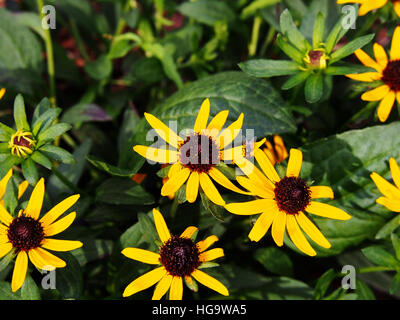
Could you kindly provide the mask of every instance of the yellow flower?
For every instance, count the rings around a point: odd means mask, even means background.
[[[236,186],[219,171],[216,167],[220,161],[233,161],[235,155],[234,148],[225,150],[238,135],[243,123],[243,114],[235,121],[230,125],[226,129],[222,130],[230,111],[224,110],[220,112],[208,123],[210,111],[210,103],[209,99],[205,99],[202,104],[195,122],[193,133],[189,135],[184,139],[179,136],[171,129],[154,116],[145,112],[146,121],[153,127],[163,140],[170,144],[168,149],[157,148],[141,145],[136,145],[133,149],[142,156],[149,160],[161,163],[170,163],[172,165],[168,173],[168,180],[163,186],[161,190],[161,196],[167,196],[174,195],[182,185],[186,182],[186,198],[191,203],[195,202],[198,194],[199,186],[210,200],[219,205],[223,206],[225,202],[212,181],[210,177],[218,183],[226,188],[239,193],[248,194]]]
[[[273,138],[273,144],[267,140],[265,143],[266,147],[263,150],[273,165],[278,164],[279,164],[285,160],[289,155],[285,146],[283,139],[278,135],[274,135]]]
[[[8,146],[11,150],[11,153],[19,157],[25,157],[29,154],[33,153],[36,142],[33,137],[32,133],[24,130],[19,130],[14,134],[12,135]]]
[[[388,209],[394,212],[400,212],[400,169],[396,162],[394,158],[390,158],[389,163],[390,169],[394,183],[394,185],[390,183],[380,176],[378,173],[374,172],[370,175],[379,190],[383,195],[383,197],[379,197],[376,202],[384,206]]]
[[[390,61],[388,58],[384,48],[376,42],[373,47],[373,48],[376,61],[367,55],[363,50],[359,49],[355,51],[355,54],[360,61],[366,66],[374,69],[377,71],[358,74],[348,74],[346,76],[354,80],[368,82],[380,81],[383,84],[372,90],[365,93],[360,98],[365,101],[380,101],[377,111],[380,122],[385,122],[389,115],[396,100],[400,103],[400,27],[396,27],[392,40],[390,55]]]
[[[198,229],[192,226],[188,227],[180,236],[171,235],[169,230],[161,213],[157,210],[153,208],[153,216],[158,235],[162,243],[159,253],[137,248],[126,248],[121,252],[127,257],[145,263],[158,266],[151,271],[146,273],[133,281],[124,289],[123,296],[126,297],[146,289],[157,283],[152,299],[159,300],[169,291],[169,300],[181,300],[183,295],[183,278],[188,283],[193,283],[192,277],[199,282],[225,296],[229,295],[227,288],[219,281],[200,270],[202,264],[224,256],[223,248],[216,248],[204,251],[219,239],[214,234],[201,241],[194,243],[191,237]]]
[[[335,198],[332,189],[326,186],[309,186],[299,175],[302,163],[302,151],[295,149],[291,149],[285,178],[281,179],[266,155],[262,152],[256,154],[256,159],[261,168],[262,172],[254,166],[251,173],[246,173],[247,177],[236,177],[240,184],[258,198],[248,202],[226,204],[225,208],[232,213],[240,215],[248,215],[261,214],[258,218],[249,234],[250,241],[259,241],[272,225],[271,231],[273,239],[278,246],[283,245],[285,231],[286,229],[295,246],[303,252],[311,256],[317,255],[302,232],[301,229],[316,243],[325,248],[331,248],[330,244],[320,231],[305,214],[304,211],[320,216],[340,220],[347,220],[352,217],[342,210],[333,206],[312,200],[319,198]]]
[[[0,206],[0,257],[3,257],[11,251],[16,255],[16,259],[12,278],[11,287],[13,292],[17,291],[24,283],[28,267],[28,258],[36,268],[43,270],[51,270],[67,266],[64,261],[46,250],[59,251],[68,251],[76,249],[82,246],[81,241],[60,240],[46,238],[57,234],[63,231],[71,225],[77,215],[75,211],[60,219],[57,219],[78,200],[79,195],[74,195],[69,197],[58,204],[50,210],[40,219],[39,218],[42,207],[45,190],[44,181],[42,177],[35,187],[30,197],[27,207],[19,211],[18,217],[13,218],[7,210],[2,206]]]
[[[12,169],[10,169],[7,173],[0,181],[0,206],[4,206],[4,200],[3,200],[6,190],[7,185],[13,173]],[[29,184],[28,181],[24,180],[26,181],[21,182],[18,187],[18,199],[20,199],[26,190]]]
[[[369,12],[373,10],[381,8],[387,4],[388,2],[392,2],[394,7],[394,10],[399,18],[400,16],[400,0],[338,0],[337,2],[338,4],[357,3],[361,5],[359,11],[359,16],[363,16],[367,14]]]
[[[6,89],[5,88],[1,88],[0,91],[0,101],[2,99],[6,92]]]

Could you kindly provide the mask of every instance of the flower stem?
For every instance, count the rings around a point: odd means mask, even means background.
[[[52,41],[49,29],[44,28],[45,44],[47,60],[47,67],[49,79],[49,86],[50,94],[49,99],[52,107],[56,107],[57,103],[56,97],[55,74],[54,60],[53,49]],[[44,6],[44,0],[37,0],[38,11],[42,21],[45,17],[45,14],[41,11]]]
[[[254,17],[252,32],[251,37],[251,41],[248,47],[249,52],[249,56],[253,56],[256,54],[259,37],[259,33],[261,24],[262,22],[262,18],[258,15]]]

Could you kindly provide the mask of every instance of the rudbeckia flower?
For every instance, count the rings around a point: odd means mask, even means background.
[[[172,164],[168,174],[168,180],[163,186],[161,190],[161,195],[166,196],[174,195],[182,185],[186,182],[186,197],[188,201],[192,203],[197,199],[199,185],[207,197],[213,202],[222,206],[226,203],[210,178],[226,188],[239,193],[248,194],[236,186],[218,170],[217,165],[223,160],[232,161],[235,154],[232,149],[224,150],[238,135],[243,123],[243,114],[223,131],[222,129],[227,119],[229,112],[227,109],[220,112],[208,123],[210,111],[210,103],[209,99],[205,99],[202,104],[194,125],[193,132],[184,138],[180,137],[172,130],[153,115],[145,113],[145,117],[148,122],[156,131],[169,145],[168,149],[157,148],[141,145],[136,145],[133,149],[142,156],[149,160],[165,164],[168,163]]]
[[[15,218],[2,206],[0,206],[0,235],[1,239],[0,244],[0,258],[12,251],[16,256],[15,264],[12,278],[11,287],[13,292],[17,291],[24,283],[28,267],[28,259],[32,262],[35,267],[42,270],[52,270],[66,266],[65,262],[48,251],[68,251],[76,249],[82,246],[81,241],[60,240],[49,238],[63,231],[70,226],[77,214],[73,212],[60,219],[57,219],[78,200],[79,195],[73,195],[59,203],[46,213],[43,217],[39,219],[40,214],[42,207],[45,190],[43,177],[39,181],[32,192],[28,204],[25,209],[21,209]]]
[[[273,138],[273,143],[267,140],[265,142],[265,146],[266,146],[263,150],[273,165],[278,164],[279,164],[285,160],[289,155],[285,146],[283,139],[278,135],[274,135]]]
[[[384,6],[388,3],[392,2],[394,10],[399,18],[400,16],[400,0],[338,0],[337,2],[338,4],[357,3],[361,5],[359,11],[359,16],[363,16],[373,10],[382,8]]]
[[[11,178],[13,173],[12,169],[10,169],[7,173],[0,181],[0,206],[4,206],[4,200],[3,200],[6,190],[6,188],[10,178]],[[20,199],[26,190],[29,184],[28,181],[24,180],[26,181],[21,182],[18,187],[18,199]]]
[[[286,229],[295,246],[301,251],[311,256],[315,256],[316,252],[311,246],[303,233],[304,232],[315,242],[323,248],[330,248],[331,245],[319,230],[306,215],[305,211],[312,214],[332,219],[347,220],[352,217],[340,209],[325,203],[318,202],[312,200],[320,198],[334,198],[333,190],[327,186],[309,186],[306,181],[299,177],[302,163],[302,151],[295,149],[291,149],[285,177],[281,178],[263,151],[255,155],[262,172],[254,166],[251,174],[245,174],[249,177],[236,177],[240,184],[258,198],[248,202],[226,204],[225,208],[230,212],[239,215],[250,215],[261,214],[258,218],[249,234],[250,241],[259,241],[272,225],[271,231],[273,239],[278,246],[282,246]]]
[[[362,100],[367,101],[380,101],[377,111],[380,122],[385,122],[389,115],[396,100],[400,103],[400,27],[397,27],[394,32],[392,40],[389,60],[384,48],[376,42],[373,47],[373,48],[376,61],[366,54],[363,50],[359,49],[355,51],[355,54],[360,61],[366,66],[374,69],[377,71],[358,74],[348,74],[346,76],[354,80],[366,82],[380,81],[381,85],[374,89],[364,93],[361,97]]]
[[[394,158],[390,158],[389,163],[391,173],[394,185],[390,183],[383,178],[378,173],[374,172],[370,175],[372,179],[383,196],[378,198],[376,202],[384,206],[388,209],[394,212],[400,212],[400,169],[396,162]]]
[[[161,299],[169,290],[169,300],[181,300],[183,295],[183,280],[192,285],[194,279],[211,289],[225,296],[229,295],[227,288],[219,281],[200,270],[203,263],[225,256],[222,248],[217,248],[206,250],[219,239],[214,235],[210,236],[203,240],[195,243],[191,238],[198,229],[192,226],[188,227],[180,236],[171,235],[169,230],[161,213],[157,210],[153,208],[153,216],[158,235],[162,243],[160,247],[159,253],[137,248],[126,248],[121,252],[127,257],[145,263],[158,266],[151,271],[146,273],[133,281],[124,289],[123,296],[126,297],[146,289],[157,283],[152,299],[157,300]]]

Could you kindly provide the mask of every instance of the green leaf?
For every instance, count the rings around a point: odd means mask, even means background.
[[[30,158],[27,158],[27,159],[23,161],[21,166],[22,168],[22,172],[25,178],[30,184],[35,185],[39,178],[38,173],[35,162]]]
[[[283,276],[293,276],[293,265],[289,257],[286,253],[279,249],[274,247],[269,247],[267,248],[260,248],[255,251],[254,258],[259,262],[269,271],[276,274]]]
[[[61,162],[67,164],[72,164],[76,163],[76,161],[73,155],[67,151],[59,147],[53,145],[47,144],[42,146],[41,146],[39,150],[45,156],[53,160]]]
[[[21,288],[21,298],[24,300],[41,300],[40,291],[38,287],[32,278],[28,273],[25,278],[25,280]]]
[[[51,126],[57,118],[61,112],[63,110],[59,108],[51,108],[44,112],[39,116],[32,122],[32,132],[34,136],[37,136],[41,131],[45,130]],[[35,111],[37,110],[36,108]]]
[[[391,239],[393,247],[395,251],[395,254],[397,259],[400,260],[400,239],[398,235],[394,233],[391,234]]]
[[[315,49],[320,47],[322,42],[323,42],[324,37],[325,25],[325,19],[324,15],[320,12],[319,12],[316,18],[314,26],[313,39],[312,37],[313,48]]]
[[[298,66],[302,66],[305,62],[303,60],[305,56],[305,52],[304,54],[300,51],[293,45],[285,41],[285,40],[281,34],[277,34],[276,42],[280,49],[290,58],[297,63]]]
[[[361,280],[357,278],[356,281],[356,287],[355,292],[356,292],[358,296],[358,300],[374,300],[376,299],[374,294],[367,284],[366,284]]]
[[[15,134],[16,131],[13,129],[9,127],[1,122],[0,123],[0,137],[1,141],[6,141],[8,142],[13,134]]]
[[[11,215],[14,216],[14,214],[15,210],[18,205],[18,188],[16,183],[15,182],[15,177],[12,177],[7,184],[5,193],[3,198],[4,204],[4,206]]]
[[[283,36],[287,38],[291,44],[301,52],[305,54],[307,50],[311,49],[310,45],[304,36],[299,30],[295,24],[289,10],[285,9],[280,16],[280,20],[281,32]]]
[[[334,269],[330,269],[324,273],[318,280],[315,287],[314,292],[314,298],[318,300],[322,299],[325,295],[329,287],[332,282],[336,277],[336,273]]]
[[[167,178],[168,176],[169,170],[170,170],[172,165],[168,165],[162,168],[158,171],[157,172],[157,176],[161,178]]]
[[[66,262],[67,266],[63,268],[56,269],[56,288],[64,299],[78,299],[81,297],[83,288],[83,280],[82,269],[78,261],[71,253],[67,252],[63,252],[61,253],[57,253],[57,256]]]
[[[107,55],[101,55],[101,56],[96,59],[98,60],[92,61],[91,61],[85,64],[84,69],[90,77],[94,79],[99,81],[109,77],[112,71],[112,63],[110,59]]]
[[[195,281],[192,277],[191,279],[191,283],[188,282],[185,276],[184,281],[185,283],[188,288],[194,292],[198,292],[198,286],[197,281]]]
[[[96,104],[90,103],[80,103],[71,107],[65,112],[64,112],[62,118],[61,116],[61,121],[76,125],[79,125],[84,122],[102,122],[111,121],[112,119],[107,113],[106,111]]]
[[[254,1],[253,1],[242,10],[240,17],[242,19],[247,19],[247,18],[256,14],[258,10],[266,8],[276,4],[280,2],[280,0],[256,0]]]
[[[41,132],[40,133],[37,137],[38,143],[38,148],[47,142],[53,141],[55,139],[59,136],[71,129],[71,125],[67,123],[58,123]]]
[[[14,118],[17,129],[18,130],[23,130],[30,131],[30,127],[26,116],[25,105],[23,97],[21,94],[18,94],[15,99],[14,102]]]
[[[308,77],[306,81],[305,88],[305,97],[307,102],[310,103],[314,103],[318,102],[321,98],[323,94],[324,82],[323,83],[324,77],[319,73],[315,74],[313,74]]]
[[[48,157],[47,157],[39,151],[37,150],[36,150],[31,154],[30,159],[31,159],[35,162],[45,167],[50,170],[51,170],[52,166],[52,162],[50,161]]]
[[[366,239],[373,238],[378,231],[384,226],[386,222],[393,218],[393,214],[385,208],[376,204],[376,199],[381,196],[370,176],[371,172],[375,171],[383,177],[387,179],[391,176],[387,162],[390,157],[394,157],[398,161],[400,160],[398,150],[400,143],[400,122],[357,130],[352,130],[316,141],[302,147],[304,160],[302,165],[301,176],[308,181],[314,181],[314,185],[324,185],[332,187],[336,198],[330,201],[322,201],[340,208],[350,214],[352,218],[346,221],[333,220],[313,215],[313,219],[332,246],[330,249],[316,248],[318,256],[335,255],[352,246],[356,246]],[[382,139],[382,137],[392,137],[389,139]]]
[[[383,248],[379,246],[371,246],[361,250],[364,255],[372,262],[377,265],[382,266],[395,268],[399,268],[400,266],[400,262],[390,253]]]
[[[87,159],[92,165],[101,170],[108,173],[109,174],[114,176],[125,177],[131,177],[136,173],[131,170],[127,169],[122,169],[116,166],[111,165],[93,156],[88,156]]]
[[[302,71],[304,72],[300,72],[292,76],[282,85],[281,89],[284,90],[288,90],[303,83],[303,82],[307,80],[307,79],[311,74],[310,72]]]
[[[207,212],[211,213],[213,217],[214,217],[218,220],[223,222],[226,218],[226,212],[224,208],[224,207],[214,204],[213,202],[209,200],[207,196],[205,195],[203,191],[200,191],[201,201],[203,205]]]
[[[332,64],[352,54],[358,49],[362,48],[363,47],[370,42],[374,38],[375,34],[368,34],[370,35],[363,36],[355,39],[350,42],[337,50],[331,54],[329,62],[329,64]]]
[[[101,184],[96,190],[96,200],[100,202],[119,205],[126,204],[149,205],[154,203],[154,199],[152,195],[146,192],[142,186],[131,180],[126,178],[110,178]]]
[[[139,225],[145,241],[152,245],[159,241],[157,230],[156,230],[154,222],[151,217],[152,217],[152,212],[148,213],[150,214],[139,213],[138,216]]]
[[[0,162],[0,176],[3,177],[4,177],[9,170],[10,169],[15,165],[19,165],[17,164],[21,163],[22,159],[16,156],[8,155]]]
[[[275,60],[261,59],[248,60],[250,61],[241,62],[239,65],[240,69],[250,75],[256,77],[268,77],[288,75],[296,74],[300,72],[298,64],[292,61]]]
[[[397,273],[394,277],[391,284],[389,289],[389,293],[393,295],[400,291],[400,273]]]
[[[216,0],[199,0],[197,1],[185,2],[178,6],[177,10],[184,15],[207,25],[212,26],[217,22],[221,21],[230,22],[235,19],[235,14],[229,6],[224,2]]]
[[[178,132],[186,128],[193,128],[198,112],[202,102],[205,98],[210,98],[211,106],[210,116],[215,116],[220,110],[230,110],[227,125],[238,118],[241,113],[245,114],[242,130],[253,129],[255,136],[260,137],[266,136],[272,134],[280,134],[284,132],[293,132],[297,129],[293,118],[286,108],[285,103],[275,89],[267,82],[262,79],[251,77],[242,72],[224,72],[208,77],[199,80],[187,85],[182,89],[171,96],[162,103],[152,110],[152,114],[168,125],[168,121],[178,121]],[[147,132],[151,128],[143,118],[137,127],[135,139],[136,143],[143,144],[143,143],[150,144],[146,139]]]
[[[396,215],[396,216],[391,219],[390,221],[383,225],[381,229],[376,233],[375,238],[376,239],[382,239],[387,237],[388,236],[398,228],[400,223],[400,217]]]
[[[373,72],[376,70],[360,65],[353,65],[347,64],[349,65],[341,66],[329,66],[324,70],[325,74],[330,75],[342,75],[360,73],[369,72]]]
[[[19,291],[15,293],[11,291],[11,286],[9,282],[4,281],[0,281],[0,299],[3,300],[21,300],[20,292]]]
[[[95,239],[84,238],[86,239],[78,238],[85,244],[81,247],[70,252],[78,261],[81,266],[83,266],[90,262],[97,260],[103,259],[110,255],[112,251],[113,245],[113,240]]]

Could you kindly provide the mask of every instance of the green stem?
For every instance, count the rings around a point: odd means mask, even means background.
[[[178,199],[176,193],[173,201],[173,202],[171,206],[170,213],[171,220],[174,221],[177,209],[179,204]]]
[[[85,61],[86,62],[90,61],[90,59],[85,49],[83,42],[76,24],[74,20],[75,19],[70,18],[69,23],[70,21],[71,31],[71,32],[76,42],[78,48],[81,54]]]
[[[260,27],[262,22],[262,18],[261,17],[257,15],[254,19],[251,37],[251,41],[248,47],[250,57],[254,56],[256,54],[259,36]]]
[[[77,187],[71,182],[69,181],[67,177],[65,177],[53,164],[52,171],[58,179],[72,191],[75,193],[80,194],[86,194],[86,192],[82,190]]]
[[[370,267],[366,267],[360,268],[357,270],[356,269],[356,273],[361,274],[363,274],[371,272],[389,271],[396,271],[396,269],[391,267],[379,266],[374,266]]]
[[[53,48],[51,36],[49,29],[44,29],[45,43],[46,52],[47,60],[47,66],[49,78],[49,85],[50,95],[49,99],[52,107],[56,107],[57,103],[56,97],[55,74]],[[42,20],[45,18],[45,14],[41,11],[44,6],[44,0],[37,0],[37,3],[39,14]]]

